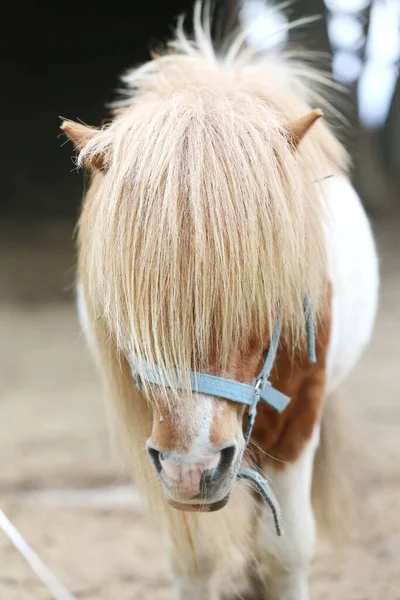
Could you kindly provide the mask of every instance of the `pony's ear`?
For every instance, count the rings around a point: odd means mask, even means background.
[[[294,121],[287,123],[284,128],[288,135],[288,140],[292,147],[296,149],[301,141],[315,122],[323,116],[322,110],[318,109],[314,109],[308,114]]]
[[[82,150],[89,141],[99,135],[101,131],[97,129],[78,123],[69,120],[63,122],[60,127],[62,130],[74,144],[77,150]],[[99,154],[90,160],[90,166],[101,171],[105,171],[105,163],[103,154]]]

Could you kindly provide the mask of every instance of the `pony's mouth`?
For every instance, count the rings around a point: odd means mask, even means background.
[[[211,503],[189,503],[179,502],[172,500],[168,500],[168,504],[172,507],[178,510],[189,512],[213,512],[217,511],[221,509],[228,503],[230,495],[228,494],[221,500]]]

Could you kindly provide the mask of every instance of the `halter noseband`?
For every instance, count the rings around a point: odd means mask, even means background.
[[[248,445],[257,412],[257,404],[261,400],[276,410],[280,413],[289,405],[290,398],[273,387],[269,380],[270,375],[275,361],[280,339],[282,320],[279,313],[272,335],[271,341],[263,367],[260,373],[253,381],[252,385],[245,384],[234,380],[203,373],[191,372],[190,375],[192,391],[225,399],[245,405],[249,408],[246,414],[243,434],[245,441],[241,459]],[[251,481],[266,503],[270,506],[273,516],[276,532],[279,537],[282,533],[280,522],[281,518],[279,505],[266,480],[255,470],[240,466],[237,477]],[[131,354],[129,360],[133,376],[136,381],[138,389],[142,391],[142,379],[151,384],[162,386],[172,386],[177,389],[181,389],[185,387],[176,375],[174,382],[167,383],[160,372],[159,368],[146,362],[141,363],[141,375]],[[315,344],[315,333],[310,301],[307,293],[304,299],[304,307],[308,347],[309,363],[316,363]]]

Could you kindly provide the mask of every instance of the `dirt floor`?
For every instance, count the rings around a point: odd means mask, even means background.
[[[121,464],[111,455],[101,390],[77,323],[70,287],[74,262],[71,239],[72,227],[55,223],[34,231],[30,228],[7,229],[0,238],[0,506],[46,563],[77,598],[87,600],[171,600],[173,596],[167,562],[158,535],[147,518],[133,489],[129,487]],[[312,599],[330,600],[400,600],[400,404],[399,400],[400,330],[400,250],[399,221],[376,226],[382,259],[382,290],[379,316],[373,342],[343,391],[346,402],[362,426],[363,436],[376,462],[360,504],[368,501],[373,508],[370,521],[360,540],[339,549],[320,542],[312,573]],[[50,598],[47,591],[0,531],[0,600],[42,600]]]

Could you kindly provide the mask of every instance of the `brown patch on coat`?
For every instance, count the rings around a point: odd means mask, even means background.
[[[159,450],[164,452],[171,451],[182,453],[188,452],[192,444],[193,437],[189,432],[189,416],[186,424],[183,416],[179,414],[174,406],[161,401],[153,404],[153,422],[151,436],[151,440],[156,445]]]
[[[238,403],[222,399],[217,399],[214,407],[213,416],[210,432],[210,443],[218,447],[225,442],[235,440],[240,432],[237,430],[242,428],[243,415],[245,410],[245,406]],[[261,349],[252,348],[246,355],[246,359],[233,357],[231,363],[227,368],[227,377],[231,378],[237,381],[250,384],[251,383],[258,368],[262,355]],[[215,369],[215,365],[210,365],[210,373]]]
[[[244,406],[240,404],[223,399],[216,398],[213,413],[209,439],[211,444],[215,447],[218,447],[227,442],[231,442],[235,440],[240,432],[242,425]]]
[[[307,351],[294,355],[289,347],[284,345],[279,352],[270,379],[273,386],[291,398],[291,402],[283,412],[279,413],[271,407],[262,402],[258,403],[256,421],[252,432],[251,439],[263,451],[268,454],[266,458],[254,445],[250,452],[257,462],[265,459],[273,463],[274,467],[284,466],[285,462],[294,462],[299,456],[306,442],[310,439],[320,414],[325,390],[327,353],[330,336],[331,322],[331,290],[329,289],[326,301],[320,315],[316,330],[316,347],[317,363],[309,364]]]

